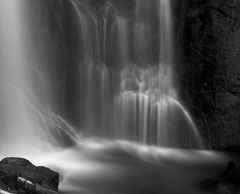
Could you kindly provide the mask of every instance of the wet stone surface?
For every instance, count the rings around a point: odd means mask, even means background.
[[[13,193],[17,193],[50,194],[58,193],[59,175],[57,172],[55,172],[48,168],[40,166],[40,167],[35,166],[29,161],[25,159],[21,158],[4,158],[0,163],[0,193],[6,191]]]

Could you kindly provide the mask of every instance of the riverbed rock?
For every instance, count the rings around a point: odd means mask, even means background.
[[[25,159],[21,158],[6,158],[1,161],[0,162],[0,189],[6,190],[17,191],[23,193],[23,191],[27,193],[38,193],[36,194],[43,193],[47,194],[52,193],[57,193],[58,191],[59,178],[59,174],[56,172],[46,167],[41,166],[39,167],[34,165],[29,161]]]

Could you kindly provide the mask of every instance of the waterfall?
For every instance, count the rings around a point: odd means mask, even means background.
[[[135,0],[134,14],[130,16],[124,13],[111,1],[105,1],[101,7],[100,14],[95,11],[84,1],[71,0],[74,9],[79,22],[79,27],[80,39],[79,43],[80,51],[79,66],[80,72],[79,76],[83,79],[84,84],[85,102],[85,120],[82,124],[83,131],[86,136],[93,137],[99,137],[119,139],[137,141],[142,143],[170,147],[195,148],[202,148],[203,146],[196,127],[190,115],[180,102],[173,82],[174,74],[174,58],[171,5],[169,0],[155,0],[151,1],[141,0]]]
[[[171,6],[169,0],[134,0],[128,10],[119,1],[101,0],[97,9],[89,1],[81,0],[69,0],[74,16],[77,22],[76,26],[78,35],[75,41],[78,53],[76,57],[78,61],[77,67],[73,68],[79,78],[72,78],[67,72],[63,72],[63,85],[59,85],[51,74],[65,71],[68,67],[50,63],[42,64],[41,57],[36,51],[34,30],[30,23],[34,21],[38,27],[38,20],[34,19],[29,23],[31,5],[28,0],[0,0],[0,7],[0,124],[0,153],[4,152],[13,155],[17,153],[28,154],[43,152],[65,146],[77,144],[81,136],[81,132],[87,137],[93,137],[120,140],[127,140],[145,144],[167,147],[194,148],[202,148],[202,142],[193,120],[179,99],[174,82],[175,75],[174,52]],[[73,105],[81,104],[75,108],[79,114],[79,126],[74,126],[65,120],[65,115],[69,119],[69,112],[75,117],[77,113],[70,109],[68,112],[62,112],[61,101],[57,98],[68,100],[66,91],[69,84],[65,84],[66,80],[75,85],[79,86],[78,91],[72,91],[71,95],[75,95]],[[54,68],[48,67],[53,64]],[[47,46],[51,47],[51,42]]]
[[[40,90],[40,88],[34,88],[33,72],[38,72],[39,77],[44,77],[40,80],[46,81],[43,74],[38,70],[35,59],[32,57],[31,48],[33,44],[29,40],[29,32],[30,32],[27,21],[27,1],[11,0],[1,0],[0,3],[0,59],[0,152],[1,156],[5,155],[22,156],[37,154],[40,152],[45,152],[53,148],[53,145],[57,146],[67,144],[73,144],[77,136],[72,126],[71,126],[59,116],[55,114],[40,101],[35,91]],[[46,89],[43,93],[47,99],[48,93]]]
[[[173,23],[174,19],[170,0],[59,0],[54,1],[30,0],[0,0],[0,158],[14,156],[27,158],[39,166],[46,166],[59,172],[61,176],[59,187],[59,193],[111,194],[116,193],[123,194],[142,193],[207,193],[220,188],[205,188],[206,179],[221,171],[227,162],[236,158],[217,152],[204,150],[203,142],[193,119],[185,106],[178,93],[175,55],[177,51],[175,47]]]

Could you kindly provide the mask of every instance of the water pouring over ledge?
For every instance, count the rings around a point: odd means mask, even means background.
[[[85,136],[135,141],[144,144],[180,148],[203,148],[202,142],[195,125],[189,114],[179,101],[173,82],[174,73],[171,13],[170,1],[164,0],[154,0],[149,2],[142,0],[136,0],[132,16],[128,18],[122,14],[119,9],[111,1],[107,1],[105,5],[101,7],[100,16],[88,6],[87,2],[71,0],[72,6],[78,19],[79,41],[79,75],[81,82],[79,90],[82,94],[79,100],[86,105],[79,111],[85,118],[79,118],[81,128]],[[4,146],[12,141],[15,148],[21,147],[26,150],[29,144],[34,144],[33,148],[37,150],[49,148],[66,143],[75,144],[78,140],[78,132],[60,116],[53,113],[51,101],[56,98],[47,85],[52,84],[48,74],[42,68],[34,57],[34,44],[28,39],[34,31],[30,29],[28,19],[27,0],[20,3],[15,0],[5,1],[1,2],[1,35],[1,67],[2,77],[1,98],[3,121],[2,132]],[[27,134],[30,138],[28,143],[24,140]]]
[[[80,45],[81,48],[79,56],[82,56],[79,63],[81,70],[80,75],[85,85],[86,102],[85,111],[86,118],[82,125],[85,135],[89,137],[101,137],[135,141],[140,143],[167,147],[196,148],[203,148],[203,144],[191,116],[179,101],[173,81],[174,73],[174,56],[172,32],[172,21],[170,1],[166,0],[155,0],[151,1],[137,0],[135,6],[135,12],[130,19],[122,15],[116,6],[110,1],[102,8],[100,17],[89,8],[86,2],[71,0],[73,6],[79,21]]]
[[[1,119],[5,122],[1,122],[1,157],[7,155],[27,157],[37,164],[50,166],[62,173],[63,178],[60,190],[69,194],[82,192],[86,194],[107,193],[125,194],[142,193],[196,193],[193,186],[198,179],[209,175],[209,166],[219,167],[225,159],[221,154],[205,151],[199,151],[177,148],[203,148],[199,135],[190,115],[180,103],[173,83],[174,69],[171,30],[171,17],[170,2],[166,0],[137,0],[134,13],[131,19],[126,18],[112,2],[106,3],[101,10],[102,17],[97,17],[96,13],[90,9],[85,1],[70,0],[78,18],[79,34],[79,77],[81,77],[81,85],[79,89],[83,94],[80,99],[85,106],[81,111],[81,115],[85,115],[84,119],[80,118],[80,127],[88,138],[80,139],[76,129],[70,125],[60,116],[52,111],[47,100],[49,96],[54,99],[59,99],[46,87],[40,88],[35,85],[50,85],[48,75],[33,63],[31,49],[32,43],[28,42],[27,34],[28,30],[23,21],[27,21],[23,14],[28,1],[20,0],[0,0],[1,44],[1,64],[0,68],[3,75],[0,90],[1,94]],[[37,72],[40,78],[47,83],[34,85],[33,72]],[[68,149],[54,149],[65,146],[66,142],[78,145]],[[40,92],[46,101],[39,99],[36,91]],[[5,47],[12,44],[12,48]],[[203,169],[206,174],[202,174]]]

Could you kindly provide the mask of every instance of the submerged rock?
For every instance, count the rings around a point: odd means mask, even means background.
[[[239,165],[232,161],[230,162],[229,162],[226,169],[222,174],[223,179],[232,183],[240,186],[240,169]]]
[[[201,189],[209,192],[213,194],[236,194],[240,193],[240,166],[234,162],[232,161],[228,163],[226,168],[221,174],[214,178],[207,179],[205,180],[199,185]]]
[[[48,168],[40,166],[40,167],[35,166],[29,161],[25,159],[21,158],[4,158],[0,163],[0,189],[5,191],[9,191],[12,193],[25,193],[48,194],[53,194],[58,192],[59,177],[58,173]]]

